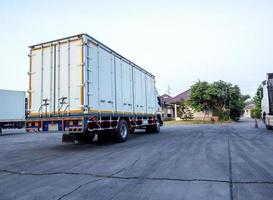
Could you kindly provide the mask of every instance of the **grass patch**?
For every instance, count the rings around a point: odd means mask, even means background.
[[[234,123],[231,121],[227,121],[223,122],[221,121],[217,122],[213,122],[209,120],[180,120],[174,121],[176,120],[173,120],[169,121],[164,121],[164,125],[185,125],[190,124],[188,125],[193,124],[214,124],[229,123]]]

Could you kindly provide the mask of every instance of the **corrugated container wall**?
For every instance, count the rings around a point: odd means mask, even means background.
[[[93,38],[85,34],[75,36],[37,45],[31,46],[30,55],[30,84],[29,89],[30,97],[29,101],[30,109],[30,116],[45,114],[50,115],[62,114],[99,113],[141,114],[155,114],[157,102],[154,76],[144,70]]]
[[[25,97],[25,92],[21,91],[5,90],[0,89],[0,122],[5,122],[10,121],[8,122],[17,121],[24,121],[25,119],[25,101],[26,95]]]

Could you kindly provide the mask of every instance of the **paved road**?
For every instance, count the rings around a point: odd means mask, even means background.
[[[197,125],[169,126],[163,127],[160,134],[145,134],[140,132],[130,136],[126,143],[118,144],[109,142],[102,144],[95,142],[90,145],[61,144],[61,134],[9,134],[0,136],[0,199],[24,199],[28,200],[35,199],[119,199],[126,200],[141,199],[145,200],[150,199],[158,200],[162,199],[205,200],[272,200],[273,196],[273,131],[266,130],[261,123],[259,129],[253,128],[253,121],[243,121],[235,124],[217,125]]]

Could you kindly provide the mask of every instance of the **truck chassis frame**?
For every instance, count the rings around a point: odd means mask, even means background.
[[[146,132],[160,132],[159,126],[163,124],[161,124],[161,119],[154,115],[129,115],[125,116],[113,115],[91,115],[87,116],[75,116],[65,117],[61,116],[57,117],[43,117],[31,118],[27,119],[26,124],[26,131],[30,133],[37,132],[64,132],[63,138],[63,142],[75,142],[78,136],[82,142],[84,141],[81,136],[88,137],[89,134],[91,138],[96,134],[98,135],[116,132],[116,134],[119,134],[119,127],[121,122],[125,125],[128,132],[133,133],[135,129],[146,129]],[[55,129],[49,128],[54,125]],[[125,141],[127,137],[127,134],[124,140]],[[91,139],[86,139],[89,141]],[[123,141],[118,142],[124,142]]]

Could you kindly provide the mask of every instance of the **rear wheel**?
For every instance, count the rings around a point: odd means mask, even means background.
[[[146,133],[151,133],[152,131],[152,126],[151,125],[147,125],[145,129]]]
[[[89,132],[87,129],[84,133],[80,134],[76,134],[76,140],[80,143],[82,143],[87,144],[92,142],[95,136],[95,133]]]
[[[133,134],[135,133],[135,128],[133,127],[130,128],[130,133]]]
[[[128,124],[126,120],[121,119],[119,122],[119,123],[116,134],[116,141],[119,142],[124,142],[126,141],[128,136],[129,130]]]
[[[160,131],[160,123],[158,122],[157,121],[156,125],[150,125],[146,126],[146,132],[149,133],[159,133]]]
[[[154,128],[154,133],[160,133],[160,126],[161,126],[159,122],[157,122]]]
[[[266,125],[266,128],[269,130],[273,129],[272,128],[272,126],[268,125]]]
[[[110,142],[113,141],[113,132],[111,131],[104,132],[102,131],[97,134],[97,139],[98,143]]]

